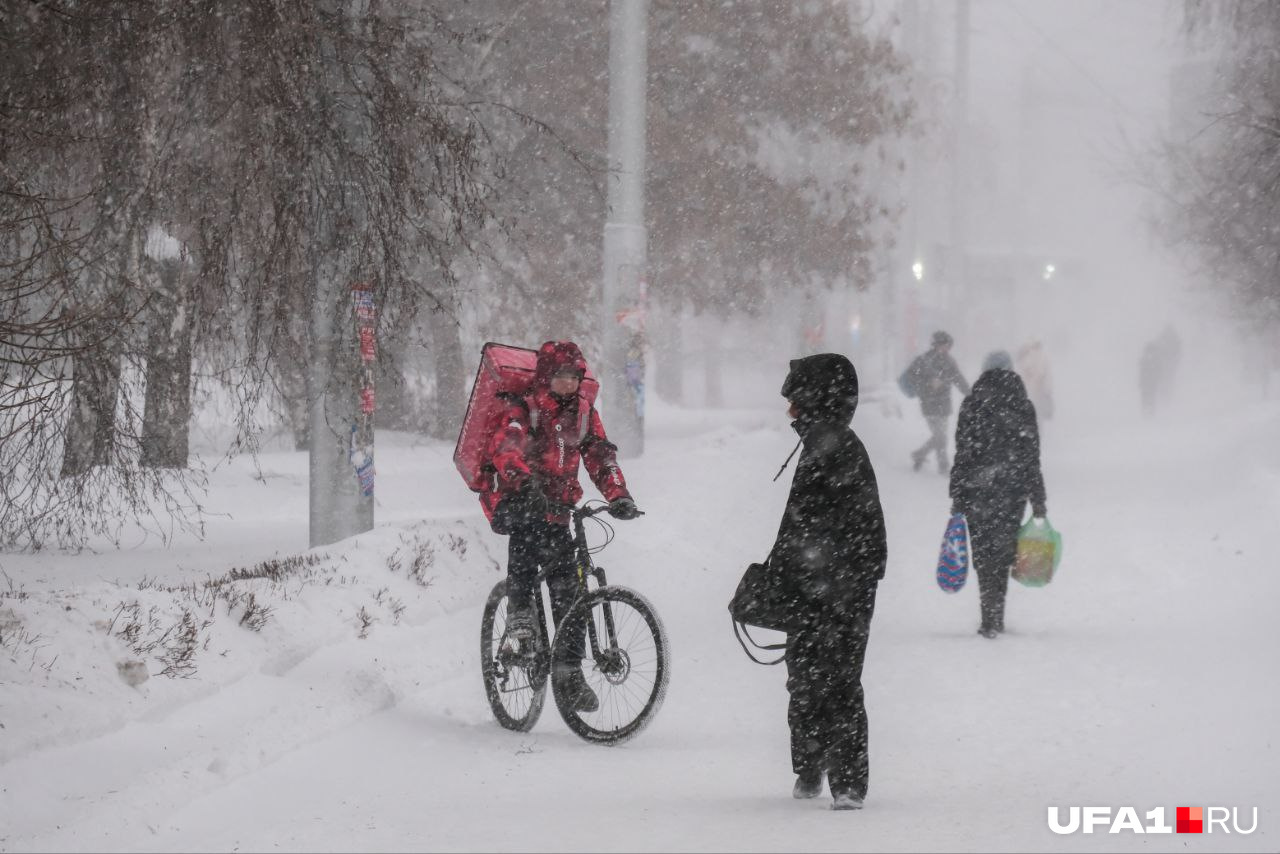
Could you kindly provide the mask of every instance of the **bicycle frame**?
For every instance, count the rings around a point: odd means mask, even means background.
[[[591,743],[616,744],[628,740],[643,729],[662,704],[669,675],[668,648],[661,622],[651,604],[633,589],[610,585],[603,569],[591,557],[612,540],[611,529],[604,543],[589,548],[584,520],[608,510],[608,505],[580,506],[551,505],[550,511],[573,525],[569,546],[557,532],[556,558],[562,557],[567,563],[539,569],[535,582],[536,640],[527,645],[523,636],[513,646],[498,621],[502,602],[508,598],[509,580],[495,585],[486,604],[481,624],[481,644],[486,694],[497,721],[506,729],[527,732],[537,723],[549,688],[564,722],[576,734]],[[589,680],[588,685],[569,679],[575,672]],[[547,585],[549,575],[556,583]]]
[[[587,580],[594,577],[598,587],[607,587],[607,579],[603,568],[594,564],[586,539],[585,520],[608,510],[608,504],[593,507],[564,505],[552,505],[551,512],[566,512],[571,515],[574,531],[574,551],[575,569],[578,586],[577,594],[566,609],[566,613],[591,591]],[[601,648],[599,634],[594,620],[587,619],[587,634],[591,659],[598,664],[606,657]],[[606,650],[616,650],[618,646],[616,628],[611,606],[605,601],[602,608],[608,644]],[[538,600],[541,609],[541,590],[546,581],[548,573],[546,569],[541,569],[537,577]],[[542,616],[544,626],[546,626],[545,612]],[[548,640],[554,642],[554,636],[549,636]]]

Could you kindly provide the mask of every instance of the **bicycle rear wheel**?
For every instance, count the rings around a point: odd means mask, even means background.
[[[539,627],[542,635],[530,650],[513,649],[506,636],[508,603],[506,580],[495,585],[484,607],[481,631],[481,653],[482,671],[487,699],[494,715],[500,725],[514,731],[527,732],[537,723],[544,705],[549,668],[549,659],[544,628]]]
[[[661,622],[651,604],[640,594],[627,588],[607,586],[595,590],[578,600],[562,622],[562,626],[575,620],[586,626],[587,641],[580,653],[570,654],[562,646],[570,634],[557,630],[552,656],[554,662],[576,660],[588,685],[600,701],[598,709],[590,712],[576,710],[559,673],[552,681],[556,705],[569,728],[585,740],[606,745],[617,745],[635,736],[651,722],[664,700],[670,673],[668,642]]]

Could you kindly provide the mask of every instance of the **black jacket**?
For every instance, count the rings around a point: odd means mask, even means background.
[[[934,348],[916,357],[907,369],[910,381],[920,400],[922,414],[926,416],[947,416],[952,412],[951,395],[951,386],[955,385],[964,396],[970,393],[969,385],[960,372],[955,360],[948,354]]]
[[[770,566],[781,569],[790,580],[797,609],[805,616],[834,610],[837,614],[858,601],[883,578],[887,556],[886,533],[875,474],[865,448],[849,425],[857,403],[857,379],[851,362],[837,354],[822,354],[793,361],[783,392],[800,413],[793,425],[803,444],[775,545],[770,554]]]
[[[955,458],[950,477],[950,495],[958,510],[969,513],[976,509],[994,512],[1021,513],[1028,500],[1035,506],[1044,504],[1046,499],[1040,460],[1040,445],[1035,407],[1028,398],[1023,381],[1013,370],[994,369],[984,372],[975,383],[971,394],[961,404],[957,425]]]

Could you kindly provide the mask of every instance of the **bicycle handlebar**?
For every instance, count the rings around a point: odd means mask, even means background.
[[[552,503],[547,504],[549,512],[560,514],[569,514],[576,518],[585,519],[609,511],[609,504],[604,504],[592,507],[584,505],[580,507],[569,504]],[[637,510],[637,516],[645,515],[643,511]]]

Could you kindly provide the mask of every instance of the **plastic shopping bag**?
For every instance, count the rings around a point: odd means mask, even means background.
[[[1052,527],[1047,518],[1041,519],[1031,518],[1019,530],[1016,559],[1012,574],[1014,579],[1029,587],[1043,587],[1052,580],[1061,558],[1062,550],[1062,535]]]

